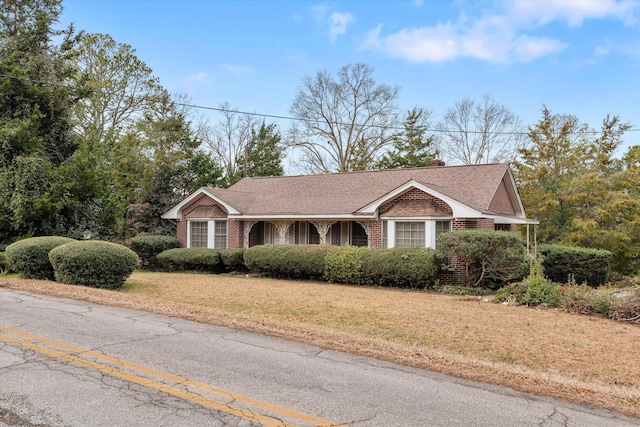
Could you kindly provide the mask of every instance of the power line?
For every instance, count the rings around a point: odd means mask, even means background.
[[[261,113],[207,106],[183,103],[172,101],[175,105],[189,108],[227,113],[246,115],[250,116],[303,122],[312,121],[320,123],[327,121],[304,119],[296,117]],[[75,90],[87,90],[93,92],[102,92],[97,89],[79,88],[79,87],[42,81],[23,77],[8,75],[0,72],[0,77],[24,81],[53,87],[57,87]],[[443,133],[458,133],[481,134],[485,132],[481,131],[473,131],[436,128],[425,128],[424,132]],[[491,132],[491,134],[504,135],[513,135],[528,136],[530,132],[519,131],[517,132],[507,132],[502,131],[498,132]],[[601,134],[603,131],[588,131],[572,132],[569,134]],[[345,126],[351,126],[351,124],[342,122],[328,122],[331,124]],[[405,127],[392,126],[384,128],[395,130],[405,130]],[[640,132],[640,128],[631,128],[625,132]],[[384,127],[382,126],[373,126],[376,127]]]

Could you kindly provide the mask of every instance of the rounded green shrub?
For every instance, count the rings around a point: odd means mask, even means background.
[[[544,269],[544,274],[549,280],[560,283],[567,283],[572,282],[580,284],[586,283],[588,285],[594,287],[607,283],[609,281],[610,265],[612,253],[608,251],[576,247],[566,247],[546,244],[548,245],[539,245],[538,252],[542,257],[542,265]]]
[[[220,250],[204,248],[174,248],[162,252],[156,257],[162,268],[168,271],[186,271],[210,273],[222,273],[224,269],[220,255]]]
[[[180,242],[176,237],[156,235],[134,237],[131,241],[131,249],[140,257],[140,268],[155,271],[153,270],[158,270],[162,267],[156,258],[156,256],[166,250],[176,248],[180,248]]]
[[[339,247],[327,245],[259,245],[247,249],[244,254],[244,261],[249,270],[266,274],[275,277],[310,279],[320,279],[323,277],[325,268],[325,257],[328,253],[339,249]]]
[[[58,236],[46,236],[23,239],[7,246],[5,250],[7,263],[8,268],[13,271],[19,273],[21,277],[31,279],[54,280],[54,270],[49,259],[49,252],[56,247],[67,243],[76,242],[74,239]]]
[[[122,245],[103,241],[78,241],[59,246],[51,250],[49,258],[54,270],[55,279],[62,283],[82,285],[96,288],[115,289],[120,288],[139,263],[139,258],[136,253]]]
[[[384,250],[376,249],[371,249],[363,259],[362,271],[364,276],[367,280],[367,284],[382,286],[421,289],[434,287],[438,281],[442,265],[437,251],[429,248],[393,248]]]

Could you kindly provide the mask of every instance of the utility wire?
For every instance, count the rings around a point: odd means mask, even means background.
[[[327,122],[322,120],[306,119],[296,117],[244,111],[238,110],[184,103],[172,101],[175,105],[189,108],[227,113],[246,115],[250,116],[303,122],[312,121],[320,123]],[[10,79],[25,81],[32,83],[40,84],[52,87],[57,87],[75,90],[88,90],[92,92],[102,92],[97,89],[90,89],[48,82],[0,73],[0,77],[4,77]],[[452,129],[430,128],[425,128],[424,132],[445,133],[458,133],[481,134],[486,132],[480,131],[458,130]],[[491,134],[504,135],[516,135],[525,136],[530,134],[530,132],[508,132],[500,131],[498,132],[491,132]],[[589,131],[571,132],[571,134],[599,134],[603,131],[597,131]],[[352,126],[348,123],[338,122],[329,122],[330,124],[346,126]],[[386,127],[385,128],[396,130],[405,130],[405,128],[396,126]],[[625,132],[640,132],[640,128],[631,128]],[[382,126],[373,126],[376,127],[384,127]]]

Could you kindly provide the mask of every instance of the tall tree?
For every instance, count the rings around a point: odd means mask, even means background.
[[[244,163],[243,161],[245,150],[252,136],[252,130],[257,127],[258,123],[257,119],[253,116],[246,114],[236,113],[229,103],[224,102],[219,108],[223,116],[214,126],[210,126],[205,123],[200,126],[199,133],[199,137],[203,139],[205,145],[210,151],[214,159],[222,165],[224,175],[227,181],[227,186],[236,180],[242,173]]]
[[[398,114],[397,101],[399,88],[376,83],[373,77],[373,69],[366,64],[358,63],[342,67],[335,77],[326,71],[319,71],[315,77],[304,76],[290,109],[291,114],[299,120],[291,127],[288,145],[300,151],[299,161],[301,168],[308,172],[323,172],[361,170],[373,166],[386,147],[392,142],[398,123]]]
[[[0,5],[0,190],[4,197],[0,201],[0,240],[8,240],[18,235],[50,233],[54,229],[59,206],[51,201],[47,194],[55,180],[54,171],[73,154],[77,145],[71,134],[70,109],[81,93],[66,85],[76,79],[76,70],[71,59],[76,38],[72,27],[62,30],[55,30],[62,8],[60,0],[4,0]]]
[[[491,163],[514,160],[518,150],[522,145],[525,135],[520,119],[503,105],[498,104],[490,95],[485,95],[479,103],[469,98],[465,98],[448,109],[439,125],[440,137],[439,148],[448,161],[464,164],[472,164]]]
[[[377,168],[382,169],[401,168],[424,167],[429,166],[429,161],[435,158],[437,154],[433,146],[433,135],[427,135],[429,127],[429,119],[431,115],[431,111],[416,107],[408,111],[403,122],[404,131],[393,136],[392,149],[383,156],[377,164]]]
[[[283,148],[281,144],[281,137],[275,124],[267,124],[263,121],[258,130],[254,128],[251,131],[251,137],[245,148],[245,152],[241,154],[236,163],[244,166],[229,184],[230,185],[240,180],[243,176],[256,177],[282,176],[284,173],[282,162],[283,152]]]
[[[613,268],[619,272],[630,272],[629,268],[638,270],[631,261],[637,255],[638,245],[634,243],[634,238],[640,235],[640,215],[638,199],[633,192],[638,190],[632,179],[637,173],[633,161],[633,149],[628,153],[623,162],[612,157],[622,142],[622,137],[629,128],[628,124],[621,122],[617,116],[607,116],[603,121],[601,130],[596,132],[580,122],[575,116],[553,114],[545,107],[542,112],[544,117],[528,132],[532,143],[528,148],[520,150],[520,160],[514,163],[514,172],[517,179],[524,206],[529,216],[540,220],[538,235],[542,242],[556,243],[606,249],[614,253]]]
[[[82,72],[88,94],[87,98],[78,103],[74,111],[74,130],[78,135],[105,143],[141,118],[162,96],[162,89],[157,78],[152,75],[152,70],[135,55],[135,50],[128,44],[117,43],[112,37],[106,34],[92,34],[86,33],[81,36],[80,41],[75,50],[77,64]]]

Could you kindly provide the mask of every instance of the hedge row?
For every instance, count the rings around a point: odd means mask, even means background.
[[[138,256],[131,250],[121,245],[102,241],[78,241],[69,238],[56,236],[47,236],[43,237],[28,238],[9,245],[6,249],[6,257],[8,268],[18,273],[24,278],[55,280],[65,283],[112,289],[120,287],[138,264]]]
[[[553,245],[539,245],[538,252],[542,259],[542,265],[544,270],[544,274],[549,280],[560,283],[574,283],[581,284],[585,283],[590,286],[595,287],[607,283],[609,279],[610,266],[612,255],[610,251],[573,247],[565,247]]]
[[[243,257],[245,249],[229,249],[221,250],[202,248],[175,248],[164,251],[156,256],[157,262],[165,271],[184,271],[208,273],[239,272],[247,271]]]
[[[442,263],[436,250],[419,248],[397,248],[382,250],[359,247],[345,247],[327,254],[325,258],[325,270],[324,277],[327,281],[342,283],[410,288],[433,288],[437,284]]]
[[[325,257],[330,253],[339,250],[341,247],[325,245],[262,245],[258,246],[254,246],[246,250],[244,254],[244,260],[245,264],[249,270],[265,274],[274,277],[312,279],[322,279],[324,275],[325,265]]]

